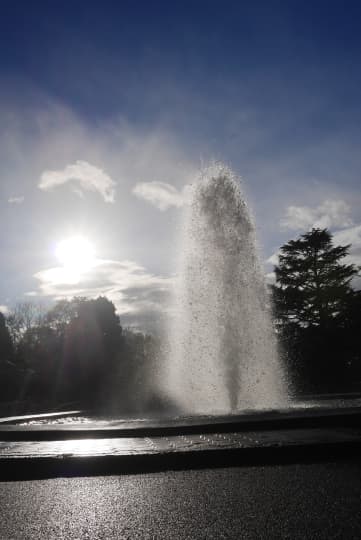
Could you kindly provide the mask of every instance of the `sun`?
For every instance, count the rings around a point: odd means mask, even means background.
[[[55,250],[55,255],[66,270],[75,274],[79,274],[90,269],[95,264],[95,250],[93,245],[87,238],[80,236],[74,236],[63,240],[58,243]]]

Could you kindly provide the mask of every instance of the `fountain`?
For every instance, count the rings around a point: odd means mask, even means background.
[[[175,318],[172,324],[168,383],[168,389],[185,411],[194,414],[228,414],[247,409],[264,409],[284,406],[287,399],[286,383],[279,356],[270,313],[269,302],[263,273],[257,253],[254,222],[241,192],[240,180],[225,165],[215,164],[202,172],[198,181],[187,189],[188,203],[185,208],[179,278],[175,303]]]

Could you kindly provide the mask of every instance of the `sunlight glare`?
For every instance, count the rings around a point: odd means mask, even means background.
[[[57,258],[66,269],[77,274],[89,270],[94,265],[95,259],[95,252],[94,247],[89,240],[81,236],[74,236],[59,242],[56,247],[55,252]]]

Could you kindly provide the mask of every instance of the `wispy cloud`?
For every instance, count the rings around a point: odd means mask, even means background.
[[[152,327],[155,320],[159,320],[169,307],[169,301],[173,283],[173,278],[153,275],[143,267],[132,261],[118,261],[97,259],[94,265],[86,271],[81,272],[78,276],[71,273],[64,267],[55,267],[37,272],[34,276],[39,284],[39,289],[26,294],[30,296],[44,296],[51,297],[56,300],[76,296],[96,297],[100,295],[105,295],[114,302],[123,323],[135,324],[145,329]]]
[[[8,203],[11,204],[22,204],[24,201],[24,196],[13,196],[8,198]]]
[[[164,211],[172,207],[176,207],[178,208],[183,206],[185,198],[184,191],[180,191],[170,184],[162,182],[152,181],[154,182],[145,182],[136,184],[132,191],[136,196],[149,202],[162,211]]]
[[[314,227],[324,228],[341,227],[347,227],[353,224],[350,216],[351,208],[344,200],[326,200],[316,207],[304,206],[289,206],[286,210],[286,215],[281,220],[280,224],[283,229],[296,230],[302,230]]]
[[[42,173],[38,187],[43,190],[47,191],[64,184],[69,183],[76,184],[73,189],[78,195],[83,196],[85,191],[89,191],[98,192],[103,198],[105,202],[112,203],[115,201],[115,190],[116,182],[107,174],[101,169],[85,161],[77,160],[74,164],[68,164],[63,170],[47,170]]]
[[[265,261],[266,263],[274,265],[278,265],[279,261],[279,252],[275,252]]]
[[[361,267],[361,225],[355,225],[355,226],[334,232],[334,244],[339,245],[344,245],[351,244],[350,253],[347,258],[349,263],[351,262]]]

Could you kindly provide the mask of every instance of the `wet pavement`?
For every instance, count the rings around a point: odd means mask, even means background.
[[[343,538],[351,540],[361,538],[360,512],[361,498],[361,465],[359,460],[317,463],[227,468],[99,477],[61,478],[34,481],[2,482],[0,486],[0,540],[50,540],[61,539],[72,540],[155,539],[159,540],[226,539],[328,539]]]

